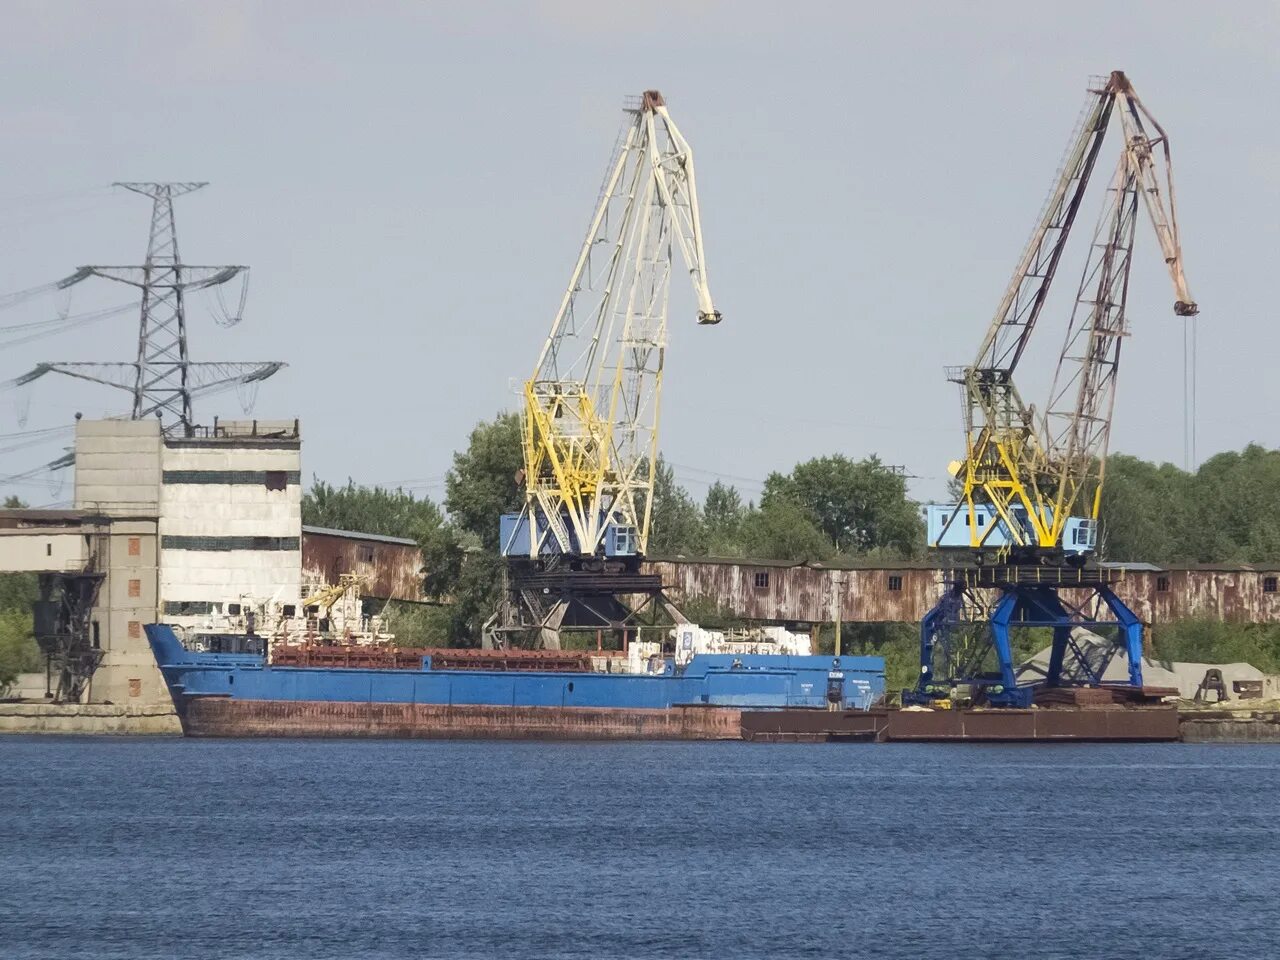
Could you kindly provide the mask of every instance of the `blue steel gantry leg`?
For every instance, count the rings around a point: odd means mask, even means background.
[[[1129,666],[1129,685],[1137,688],[1142,688],[1143,625],[1137,616],[1116,595],[1108,586],[1099,584],[1096,591],[1113,615],[1121,628]]]
[[[950,661],[950,627],[958,619],[963,606],[964,589],[961,584],[949,584],[941,599],[930,609],[921,622],[920,645],[920,670],[914,691],[903,691],[904,705],[912,702],[925,703],[931,699],[929,689],[934,682],[935,669],[934,660],[938,646],[942,647],[944,656]]]

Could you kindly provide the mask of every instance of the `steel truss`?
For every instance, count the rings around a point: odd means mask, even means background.
[[[667,595],[659,576],[620,569],[593,571],[559,565],[551,570],[525,561],[513,561],[504,568],[500,606],[485,625],[482,643],[487,648],[562,649],[562,635],[576,633],[598,638],[606,649],[619,650],[640,637],[641,629],[648,631],[686,621],[676,605]]]
[[[193,362],[189,356],[186,316],[186,295],[192,291],[216,288],[237,277],[247,276],[248,267],[240,265],[204,266],[183,263],[179,253],[173,199],[206,186],[203,182],[175,183],[116,183],[153,201],[146,260],[140,266],[84,266],[58,285],[64,289],[93,276],[137,287],[142,297],[136,353],[133,363],[89,362],[43,362],[15,382],[20,386],[52,372],[124,390],[132,394],[131,420],[158,416],[165,434],[190,436],[194,427],[192,397],[228,386],[255,384],[272,376],[286,365],[281,362]]]

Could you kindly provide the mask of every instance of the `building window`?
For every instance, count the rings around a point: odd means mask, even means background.
[[[1275,576],[1268,576],[1264,578],[1263,585],[1263,593],[1276,593],[1278,588],[1278,578]]]
[[[51,542],[46,542],[46,556],[52,556],[52,546]]]
[[[188,616],[197,616],[208,615],[214,612],[214,603],[210,601],[166,601],[162,609],[166,615]]]
[[[239,485],[269,485],[278,481],[271,479],[277,475],[283,476],[285,485],[300,485],[300,471],[214,470],[165,470],[162,475],[162,482],[166,484]]]
[[[132,698],[141,696],[141,678],[130,678],[128,681],[128,695]]]
[[[141,627],[139,621],[128,621],[127,633],[129,638],[134,639],[140,638],[141,634]]]
[[[267,490],[274,491],[282,491],[286,489],[288,476],[286,471],[270,470],[265,472],[264,484]]]
[[[127,544],[127,552],[129,556],[140,556],[140,537],[129,537]]]
[[[92,631],[92,645],[94,649],[101,649],[100,623],[96,620],[91,623]]]
[[[888,575],[888,591],[902,591],[902,577],[899,575]]]
[[[757,571],[754,575],[754,586],[758,589],[764,589],[769,587],[769,571]]]
[[[295,605],[287,604],[282,606],[281,612],[283,617],[288,618],[293,618],[296,614],[296,609]]]
[[[1166,576],[1158,576],[1156,582],[1156,588],[1157,592],[1168,592],[1170,588],[1170,579]]]
[[[133,598],[139,598],[141,594],[141,583],[140,579],[131,579],[128,581],[127,592],[128,597]]]
[[[161,539],[161,549],[168,550],[224,551],[239,550],[263,551],[268,550],[295,551],[300,549],[300,537],[240,536],[193,536],[163,535]]]
[[[374,559],[374,547],[367,545],[362,545],[359,549],[359,558],[361,562],[372,563]]]

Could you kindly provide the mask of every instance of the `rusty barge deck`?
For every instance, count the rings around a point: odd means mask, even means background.
[[[962,709],[938,710],[883,709],[864,712],[803,710],[745,711],[741,717],[742,739],[757,742],[1172,742],[1180,740],[1178,709],[1172,705],[1134,707],[1023,709]]]

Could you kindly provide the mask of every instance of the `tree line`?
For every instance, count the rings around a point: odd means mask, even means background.
[[[734,486],[716,480],[700,501],[678,483],[671,465],[658,460],[648,554],[657,557],[747,557],[788,562],[876,559],[889,561],[927,557],[919,505],[909,497],[905,477],[873,456],[857,459],[836,454],[814,458],[766,478],[758,502],[746,499]],[[522,508],[524,492],[517,478],[523,465],[519,416],[506,412],[473,428],[465,448],[455,453],[441,504],[401,491],[353,484],[335,488],[317,479],[303,499],[303,519],[308,524],[415,538],[423,548],[424,597],[441,605],[436,610],[415,612],[407,626],[440,642],[476,643],[483,621],[496,606],[500,571],[498,517]],[[1165,562],[1280,562],[1280,452],[1250,445],[1243,452],[1218,454],[1193,473],[1119,454],[1109,461],[1102,514],[1103,556],[1114,560]]]
[[[837,455],[812,459],[785,473],[773,473],[766,479],[759,503],[746,501],[733,486],[716,481],[700,503],[678,484],[671,466],[658,460],[648,550],[651,556],[692,556],[755,557],[786,561],[828,560],[842,556],[915,557],[923,552],[923,528],[917,507],[907,496],[906,479],[873,457],[857,460]],[[508,413],[477,425],[446,475],[442,505],[402,491],[348,484],[339,488],[317,479],[302,500],[305,524],[415,538],[422,546],[424,596],[443,605],[439,611],[415,612],[407,626],[444,643],[477,643],[484,619],[495,609],[500,578],[499,516],[521,510],[524,488],[517,479],[523,466],[519,415]],[[410,619],[411,613],[391,607],[392,618]]]
[[[1280,564],[1280,451],[1252,444],[1240,452],[1223,452],[1210,458],[1194,471],[1186,471],[1167,463],[1161,465],[1122,454],[1108,459],[1100,517],[1103,552],[1108,559],[1175,564],[1196,563]]]

